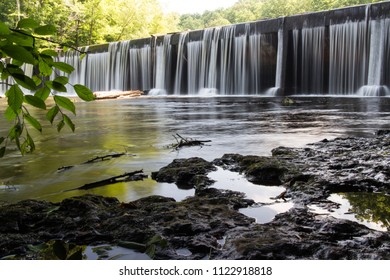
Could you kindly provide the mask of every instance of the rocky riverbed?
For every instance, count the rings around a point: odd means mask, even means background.
[[[171,198],[152,196],[129,202],[120,202],[115,198],[87,195],[66,199],[59,203],[33,200],[22,201],[16,204],[0,204],[0,258],[34,259],[48,257],[39,251],[52,249],[55,257],[61,256],[71,258],[82,257],[83,251],[71,254],[77,246],[106,244],[125,247],[147,253],[155,259],[390,259],[390,238],[389,229],[382,231],[373,230],[357,222],[333,217],[329,214],[340,206],[327,198],[334,193],[380,193],[385,198],[381,210],[385,218],[385,227],[389,227],[390,213],[389,197],[390,193],[390,132],[380,130],[374,138],[339,138],[310,144],[303,148],[277,147],[272,152],[272,156],[266,157],[229,154],[210,162],[200,158],[179,159],[151,174],[156,181],[176,183],[180,187],[195,188],[195,195],[179,202]],[[280,186],[283,191],[273,200],[282,202],[287,201],[294,205],[290,210],[279,214],[269,223],[259,224],[252,218],[240,213],[239,209],[256,206],[256,202],[241,192],[214,188],[213,180],[207,175],[218,167],[243,174],[251,183],[266,186]],[[313,205],[330,210],[328,214],[319,214],[312,210]]]

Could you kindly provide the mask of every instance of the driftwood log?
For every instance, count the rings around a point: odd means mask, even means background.
[[[110,99],[128,98],[137,97],[143,95],[144,93],[143,91],[135,90],[133,91],[104,91],[94,92],[95,99],[99,100]]]
[[[143,173],[143,170],[137,170],[139,171],[135,171],[127,173],[122,174],[122,175],[111,177],[110,178],[95,182],[86,184],[80,187],[73,189],[67,191],[78,190],[86,190],[90,189],[104,186],[112,184],[120,183],[121,182],[138,181],[142,180],[148,177],[148,176]]]

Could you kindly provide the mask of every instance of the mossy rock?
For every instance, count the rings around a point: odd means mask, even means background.
[[[179,187],[187,189],[188,188],[210,186],[213,182],[205,176],[210,172],[216,170],[216,167],[211,163],[201,158],[194,157],[187,159],[176,159],[168,165],[162,168],[157,172],[152,172],[152,179],[153,179],[159,182],[174,183]]]

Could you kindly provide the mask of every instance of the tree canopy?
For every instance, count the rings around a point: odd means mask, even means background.
[[[80,46],[97,44],[114,41],[148,37],[152,35],[181,31],[201,29],[211,27],[258,20],[315,11],[326,10],[348,6],[376,2],[380,0],[239,0],[231,7],[202,13],[186,14],[164,13],[159,0],[42,0],[38,1],[24,0],[3,1],[0,7],[0,20],[10,26],[15,26],[20,19],[28,17],[43,25],[49,24],[57,27],[57,33],[53,39],[69,45]]]

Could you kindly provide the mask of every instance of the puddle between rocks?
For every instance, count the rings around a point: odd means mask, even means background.
[[[294,205],[292,202],[274,199],[287,189],[283,187],[277,186],[267,186],[254,184],[248,181],[244,176],[244,175],[217,167],[217,170],[209,173],[208,177],[216,182],[211,187],[219,189],[225,189],[245,193],[248,198],[255,201],[255,206],[239,209],[239,212],[249,217],[256,219],[256,223],[264,224],[272,221],[277,214],[283,213],[291,209]]]
[[[356,222],[366,226],[367,227],[379,231],[388,231],[390,228],[390,196],[382,193],[371,193],[353,192],[351,193],[345,193],[331,194],[328,198],[329,201],[335,203],[336,205],[332,204],[330,207],[323,203],[319,205],[313,204],[308,206],[311,212],[322,215],[329,215],[338,219],[344,219]]]
[[[135,250],[125,248],[117,246],[113,246],[106,244],[105,245],[93,246],[87,246],[84,252],[83,252],[88,260],[149,260],[151,259],[147,254],[139,252]]]

